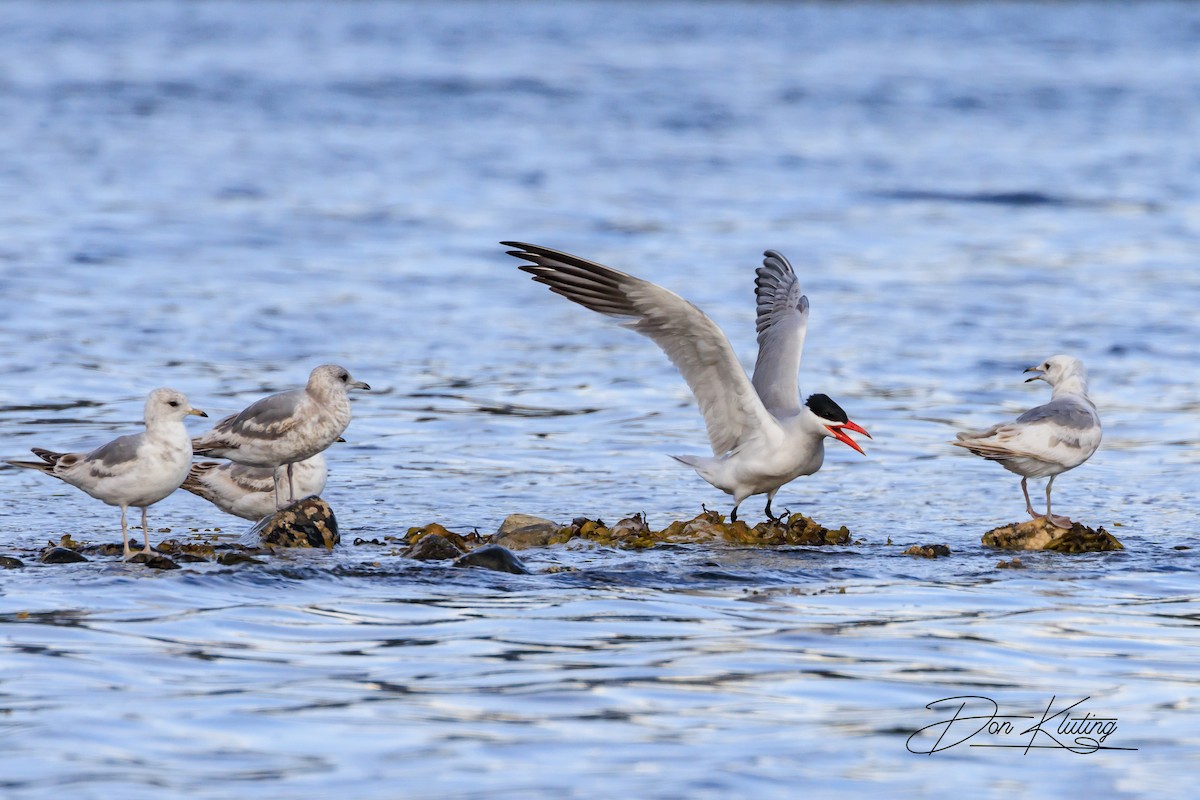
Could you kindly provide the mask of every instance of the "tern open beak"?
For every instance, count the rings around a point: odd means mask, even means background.
[[[190,408],[187,413],[189,415],[194,415],[202,417],[208,417],[207,413],[201,410],[194,408]]]
[[[1044,377],[1044,371],[1039,367],[1035,366],[1027,368],[1023,372],[1023,374],[1032,372],[1039,373],[1031,377],[1026,379],[1025,382],[1031,382],[1045,378]]]
[[[826,426],[834,438],[862,454],[865,455],[865,453],[857,442],[845,433],[846,429],[865,435],[868,438],[873,438],[867,431],[856,423],[848,421],[839,425],[830,425]]]

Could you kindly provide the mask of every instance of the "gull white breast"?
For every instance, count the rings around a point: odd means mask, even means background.
[[[38,448],[31,449],[42,461],[38,462],[10,461],[13,465],[36,470],[63,480],[106,504],[121,507],[121,528],[126,560],[133,555],[128,538],[126,511],[129,507],[142,508],[143,553],[152,553],[148,537],[147,508],[175,491],[187,477],[192,457],[191,439],[182,421],[189,415],[207,416],[203,411],[193,408],[182,393],[172,389],[160,388],[150,393],[145,404],[145,432],[120,437],[88,453],[61,453]]]
[[[1061,527],[1070,527],[1072,523],[1067,517],[1053,515],[1051,509],[1051,490],[1055,477],[1084,463],[1095,453],[1101,441],[1102,429],[1096,406],[1089,398],[1086,369],[1079,359],[1065,355],[1055,355],[1037,366],[1026,369],[1026,373],[1036,373],[1025,382],[1043,380],[1053,388],[1050,402],[1031,409],[1010,422],[996,424],[986,430],[958,433],[954,445],[965,448],[975,455],[997,462],[1009,471],[1022,476],[1021,485],[1029,515],[1036,520],[1040,515],[1033,509],[1028,493],[1027,478],[1049,478],[1046,488],[1046,519]]]

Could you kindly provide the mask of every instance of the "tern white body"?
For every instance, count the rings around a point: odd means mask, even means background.
[[[812,395],[801,405],[797,377],[807,326],[809,304],[788,261],[776,251],[766,251],[763,266],[756,271],[757,327],[759,348],[753,379],[747,376],[725,334],[700,309],[669,290],[611,268],[563,252],[524,243],[503,242],[516,249],[509,254],[532,263],[519,267],[556,293],[590,309],[620,319],[624,325],[652,339],[663,349],[690,387],[704,416],[713,456],[674,456],[694,469],[709,483],[734,497],[733,520],[741,502],[751,495],[767,494],[766,514],[771,517],[771,502],[781,486],[798,477],[815,473],[823,463],[825,438],[835,438],[861,452],[861,448],[845,433],[847,429],[870,435],[847,417],[840,407],[824,395]]]

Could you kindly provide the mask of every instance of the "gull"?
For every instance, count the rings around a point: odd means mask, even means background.
[[[212,503],[225,512],[246,519],[256,521],[275,512],[276,504],[272,494],[275,474],[280,468],[255,467],[229,462],[209,462],[194,463],[181,488]],[[324,455],[318,454],[293,464],[293,478],[299,497],[319,495],[325,487],[328,472]]]
[[[260,399],[241,412],[222,419],[209,431],[191,441],[196,455],[225,458],[236,463],[254,467],[276,468],[286,466],[290,502],[296,499],[294,487],[294,463],[307,459],[323,451],[338,440],[349,424],[352,415],[347,391],[355,388],[369,390],[369,384],[353,379],[345,368],[335,365],[323,365],[313,368],[305,388],[279,393]],[[275,471],[273,481],[277,509],[282,471]]]
[[[849,430],[871,437],[825,394],[813,394],[801,405],[797,378],[810,306],[787,259],[776,251],[766,250],[763,266],[756,271],[757,325],[759,352],[752,379],[747,376],[725,334],[699,308],[667,289],[611,268],[557,250],[519,242],[502,242],[513,256],[532,263],[519,267],[553,292],[594,311],[619,319],[625,326],[652,339],[669,357],[698,399],[714,456],[681,455],[672,457],[689,466],[710,484],[735,498],[731,519],[736,522],[738,507],[748,496],[767,494],[766,515],[775,521],[770,504],[780,488],[795,478],[816,473],[823,463],[825,438],[833,438],[862,453],[860,445],[845,433]]]
[[[1092,456],[1100,444],[1102,431],[1095,404],[1087,396],[1087,374],[1081,360],[1067,355],[1055,355],[1037,366],[1026,369],[1025,373],[1037,373],[1025,381],[1043,380],[1052,387],[1051,401],[1023,413],[1014,422],[1000,423],[982,431],[960,432],[952,444],[968,449],[971,453],[996,462],[1011,472],[1022,475],[1021,485],[1030,518],[1037,519],[1040,515],[1032,508],[1027,485],[1028,478],[1050,477],[1046,489],[1046,519],[1056,526],[1071,528],[1071,519],[1051,514],[1051,489],[1056,476],[1082,464]]]
[[[147,508],[175,491],[187,476],[192,457],[190,437],[183,423],[187,415],[208,416],[203,411],[193,408],[182,392],[160,387],[150,393],[145,404],[144,418],[146,431],[122,436],[88,453],[60,453],[38,448],[31,450],[42,462],[8,461],[11,465],[37,470],[65,481],[104,503],[121,508],[121,526],[125,560],[134,556],[129,544],[126,515],[127,507],[142,508],[143,554],[153,554],[148,537]]]

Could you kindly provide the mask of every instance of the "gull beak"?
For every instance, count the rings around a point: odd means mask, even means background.
[[[348,388],[354,389],[354,388],[366,390],[370,390],[371,387],[366,383],[361,381],[353,381],[348,384]]]
[[[838,425],[826,425],[832,436],[832,437],[864,455],[865,453],[857,442],[845,433],[847,429],[864,435],[868,438],[873,438],[867,431],[856,423],[849,421]]]
[[[1032,372],[1037,373],[1032,377],[1025,379],[1026,383],[1044,379],[1044,371],[1039,367],[1035,366],[1027,368],[1023,372],[1023,374]]]
[[[194,408],[189,408],[187,414],[202,417],[208,417],[207,413],[201,410]]]

